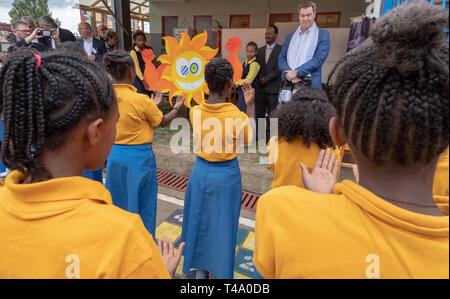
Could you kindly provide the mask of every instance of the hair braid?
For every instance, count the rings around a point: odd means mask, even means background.
[[[69,132],[85,117],[107,117],[111,106],[115,100],[112,87],[106,74],[92,62],[79,55],[74,55],[64,50],[42,54],[40,68],[36,67],[36,59],[34,50],[26,48],[17,51],[8,59],[0,73],[1,90],[0,95],[0,107],[4,117],[4,142],[2,146],[2,159],[8,168],[24,172],[28,171],[34,181],[49,179],[51,175],[40,160],[45,147],[56,148],[64,143]]]
[[[354,149],[372,161],[380,163],[393,162],[402,165],[407,165],[418,162],[429,163],[449,146],[449,123],[448,119],[449,101],[448,77],[449,45],[444,31],[448,24],[448,14],[445,9],[425,2],[415,2],[405,6],[396,8],[389,14],[379,19],[371,31],[371,36],[364,44],[353,50],[334,67],[328,79],[327,92],[336,109],[348,140],[352,142]]]

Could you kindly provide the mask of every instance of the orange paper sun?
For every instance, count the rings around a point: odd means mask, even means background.
[[[204,77],[204,70],[207,63],[214,58],[218,51],[206,46],[207,38],[207,33],[205,30],[204,33],[197,35],[191,40],[188,34],[183,33],[179,42],[173,37],[164,37],[167,55],[161,55],[158,59],[165,67],[162,76],[161,88],[164,93],[169,92],[169,100],[171,104],[174,96],[182,95],[185,99],[185,105],[190,109],[192,98],[198,104],[202,103],[205,98],[204,94],[209,92]]]

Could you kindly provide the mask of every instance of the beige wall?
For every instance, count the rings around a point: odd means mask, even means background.
[[[161,16],[178,16],[179,24],[180,28],[194,28],[194,15],[210,15],[216,20],[225,28],[229,27],[230,15],[250,14],[251,28],[260,28],[268,26],[268,13],[293,13],[295,21],[298,17],[296,8],[300,0],[187,0],[183,1],[172,1],[150,2],[150,10],[151,32],[160,33],[162,32]],[[368,4],[363,0],[315,0],[319,12],[341,12],[341,27],[348,27],[350,23],[349,18],[355,16],[362,15]]]

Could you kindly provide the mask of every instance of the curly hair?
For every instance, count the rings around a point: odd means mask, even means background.
[[[2,160],[8,168],[30,174],[33,181],[40,181],[53,178],[41,160],[44,147],[52,149],[56,149],[65,143],[69,133],[84,119],[107,118],[112,107],[116,102],[113,88],[107,75],[95,64],[82,56],[59,50],[40,54],[41,66],[37,67],[38,53],[29,48],[21,48],[10,56],[0,72],[0,111],[3,115],[4,127],[4,141],[1,148]]]
[[[335,67],[329,76],[326,91],[336,108],[340,124],[343,128],[349,144],[366,158],[378,164],[393,163],[404,166],[416,163],[429,163],[444,151],[449,146],[449,45],[445,31],[448,26],[448,10],[435,5],[420,1],[396,8],[376,22],[367,41],[347,54]]]
[[[234,72],[231,64],[227,60],[219,58],[215,58],[205,65],[205,80],[210,91],[211,92],[223,93],[226,83],[233,79]]]
[[[329,133],[329,123],[332,117],[335,116],[335,109],[329,102],[313,99],[304,100],[298,99],[285,103],[281,103],[276,109],[271,116],[271,118],[278,118],[278,136],[283,138],[290,143],[299,137],[302,137],[302,141],[308,148],[313,141],[322,149],[335,146]]]
[[[310,101],[315,100],[319,100],[323,102],[329,102],[328,98],[325,92],[321,89],[314,87],[304,87],[300,89],[293,95],[292,100],[293,101],[305,100]]]
[[[104,67],[107,72],[113,79],[117,80],[121,80],[126,74],[130,68],[135,68],[134,62],[130,54],[123,50],[117,50],[104,54],[102,63]]]

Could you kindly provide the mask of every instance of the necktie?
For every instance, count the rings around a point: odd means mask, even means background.
[[[271,53],[271,49],[273,48],[269,47],[266,49],[266,57],[265,55],[266,64],[267,64]]]

